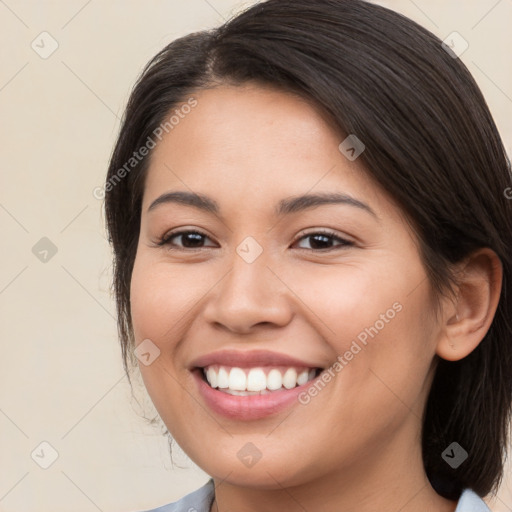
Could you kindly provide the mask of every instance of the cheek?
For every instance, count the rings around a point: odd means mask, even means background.
[[[386,267],[352,266],[318,269],[313,272],[298,272],[294,278],[294,291],[306,306],[301,310],[309,315],[310,320],[328,343],[333,359],[339,363],[334,369],[337,374],[344,374],[342,381],[361,397],[367,392],[369,402],[381,386],[384,395],[400,390],[400,397],[408,403],[413,403],[422,387],[434,354],[432,343],[432,321],[428,315],[429,300],[427,281],[418,287],[424,276],[422,266],[410,264],[408,268],[389,262]]]
[[[179,426],[183,415],[190,417],[195,411],[186,409],[190,406],[183,393],[183,384],[184,372],[177,356],[180,341],[186,332],[186,311],[190,309],[192,303],[198,303],[194,288],[186,277],[185,273],[164,263],[142,247],[137,254],[134,265],[130,287],[132,320],[136,345],[147,339],[156,345],[160,351],[158,357],[149,365],[139,363],[140,372],[149,396],[166,425]]]
[[[414,295],[408,295],[408,288],[404,287],[402,294],[382,294],[379,300],[369,301],[365,308],[366,314],[358,317],[359,327],[358,332],[353,331],[345,343],[351,343],[344,353],[344,358],[351,367],[350,385],[361,404],[367,404],[367,410],[379,411],[383,418],[394,409],[399,417],[414,410],[417,416],[421,415],[422,397],[424,393],[427,376],[434,354],[431,337],[432,327],[425,311],[426,297],[422,290],[417,290]]]
[[[397,324],[402,313],[406,284],[400,277],[390,275],[377,266],[372,267],[363,265],[340,265],[336,267],[319,267],[308,272],[301,271],[290,277],[294,292],[303,304],[302,311],[310,316],[312,323],[320,328],[326,340],[341,354],[348,349],[352,340],[357,340],[364,345],[369,343],[386,332],[391,332],[390,326]]]
[[[142,250],[137,254],[131,280],[131,312],[136,342],[146,338],[153,340],[158,345],[165,343],[171,343],[177,337],[172,334],[174,329],[178,335],[183,322],[187,316],[187,312],[194,308],[201,296],[201,291],[190,274],[181,269],[157,260],[146,253]]]

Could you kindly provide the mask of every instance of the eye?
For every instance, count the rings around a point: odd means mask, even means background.
[[[197,230],[183,230],[169,233],[160,238],[157,243],[158,246],[170,246],[179,250],[196,249],[201,249],[207,247],[203,245],[205,239],[211,240],[207,235]],[[317,251],[327,251],[341,247],[354,246],[353,242],[344,239],[340,237],[333,232],[326,230],[319,230],[301,236],[294,244],[303,240],[309,240],[309,247],[298,247],[302,249]],[[177,244],[172,241],[180,239],[181,243]],[[333,242],[337,242],[337,245],[333,245]]]
[[[163,246],[167,245],[174,246],[178,249],[192,249],[203,248],[202,244],[205,238],[210,239],[207,235],[199,231],[195,230],[180,230],[182,231],[172,232],[167,234],[160,238],[157,244],[159,246]],[[177,245],[171,240],[181,238],[181,245]]]
[[[298,241],[311,239],[309,243],[310,247],[298,247],[304,249],[318,251],[327,251],[338,248],[353,246],[353,242],[344,239],[332,232],[327,230],[321,230],[309,233],[299,238]],[[337,246],[332,245],[333,241],[339,242]]]

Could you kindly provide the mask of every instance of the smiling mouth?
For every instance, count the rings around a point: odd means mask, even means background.
[[[240,396],[263,395],[292,389],[306,384],[314,379],[322,372],[324,368],[291,367],[277,366],[246,368],[234,367],[215,364],[198,368],[201,378],[212,388],[227,394]]]

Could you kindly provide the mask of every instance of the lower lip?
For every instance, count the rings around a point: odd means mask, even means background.
[[[231,395],[211,387],[202,377],[202,369],[196,369],[191,372],[197,384],[200,393],[207,405],[215,412],[229,418],[239,420],[257,420],[280,412],[289,407],[294,403],[299,404],[298,395],[314,383],[319,376],[312,380],[300,386],[287,390],[275,391],[262,395],[255,395],[245,396]]]

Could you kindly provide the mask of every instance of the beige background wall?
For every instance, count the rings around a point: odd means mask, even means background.
[[[186,469],[172,468],[165,438],[155,429],[146,425],[123,377],[115,327],[113,302],[109,293],[110,255],[103,228],[102,203],[93,196],[93,189],[102,184],[108,160],[128,93],[143,64],[169,41],[186,33],[214,26],[244,5],[237,0],[142,1],[98,0],[44,1],[30,0],[0,0],[0,139],[1,143],[0,200],[1,255],[0,282],[0,512],[53,512],[136,511],[172,501],[202,484],[208,477],[176,449],[174,460]],[[377,2],[409,15],[442,38],[457,30],[470,44],[462,57],[484,92],[509,151],[512,147],[512,74],[510,52],[512,45],[512,0],[445,1],[441,0],[390,0]],[[492,507],[495,512],[512,511],[512,479],[509,475]],[[47,470],[39,466],[51,463],[55,449],[59,456]],[[54,44],[59,48],[48,56]],[[150,415],[150,407],[142,407]]]

